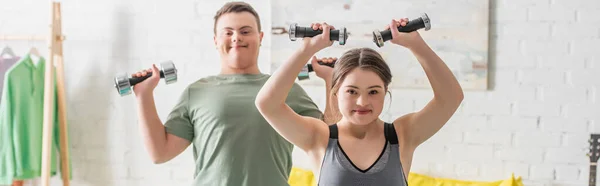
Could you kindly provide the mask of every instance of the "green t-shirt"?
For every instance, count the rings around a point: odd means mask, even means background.
[[[37,178],[41,176],[42,155],[42,142],[44,107],[44,88],[45,61],[43,57],[35,65],[30,56],[26,55],[18,62],[6,71],[4,82],[4,88],[2,94],[0,105],[0,185],[11,185],[13,180],[24,180]],[[54,92],[53,133],[51,155],[51,168],[50,172],[51,176],[56,175],[59,162],[56,160],[60,146],[59,145],[58,114],[56,80],[54,83]],[[68,166],[71,167],[71,163],[68,159]],[[73,174],[69,174],[70,179]]]
[[[207,77],[193,83],[187,87],[165,122],[166,131],[170,133],[193,142],[193,153],[195,161],[194,186],[279,186],[286,185],[292,165],[291,154],[294,146],[277,133],[261,115],[255,105],[255,99],[258,92],[270,76],[266,74],[237,74],[233,75],[220,75]],[[301,115],[322,118],[322,113],[313,101],[299,85],[295,84],[288,95],[286,102],[295,112]]]

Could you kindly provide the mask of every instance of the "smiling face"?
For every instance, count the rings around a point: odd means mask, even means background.
[[[338,108],[344,120],[348,121],[353,124],[360,125],[367,125],[378,119],[382,112],[387,88],[392,78],[391,73],[389,68],[380,55],[372,49],[368,48],[351,49],[342,55],[336,63],[333,74],[333,82],[332,91],[334,98],[337,102]]]
[[[260,31],[260,23],[258,16],[254,11],[250,5],[243,3],[231,3],[225,5],[217,14],[215,17],[215,33],[214,40],[216,48],[219,52],[222,63],[222,67],[227,71],[234,72],[238,71],[243,72],[250,70],[258,70],[257,64],[259,49],[263,36],[263,32]]]

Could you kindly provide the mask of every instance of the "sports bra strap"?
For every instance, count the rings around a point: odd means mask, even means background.
[[[384,123],[384,131],[387,141],[391,144],[398,144],[398,140],[396,131],[394,125],[391,123]]]
[[[384,123],[384,133],[387,141],[391,143],[389,144],[398,144],[398,140],[395,128],[393,124],[389,123]],[[332,139],[338,139],[338,129],[337,124],[334,124],[329,126],[329,138]]]
[[[338,131],[337,124],[332,124],[334,125],[330,125],[329,128],[329,138],[334,139],[338,139]]]

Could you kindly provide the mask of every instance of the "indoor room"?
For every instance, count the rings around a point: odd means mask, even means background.
[[[424,186],[571,186],[596,185],[598,159],[600,155],[600,101],[600,39],[600,0],[419,0],[309,0],[304,1],[281,0],[185,0],[181,1],[151,0],[1,0],[0,8],[0,186],[281,186],[419,185]]]

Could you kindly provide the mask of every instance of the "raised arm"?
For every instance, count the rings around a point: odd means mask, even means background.
[[[338,59],[334,57],[332,58],[323,58],[317,61],[316,57],[312,57],[311,64],[317,76],[321,78],[325,81],[325,86],[326,90],[325,92],[326,104],[325,108],[323,121],[328,124],[333,124],[337,122],[341,119],[341,114],[338,112],[337,105],[333,103],[330,96],[331,94],[332,84],[333,68],[325,65],[321,65],[317,62],[321,61],[325,63],[333,63]]]
[[[135,86],[134,89],[138,103],[138,112],[139,126],[145,146],[152,160],[156,164],[164,163],[175,157],[186,149],[191,143],[189,140],[177,136],[166,132],[166,130],[158,115],[154,101],[153,90],[159,82],[159,71],[154,64],[152,69],[153,75],[149,78]],[[133,76],[145,76],[148,71],[142,71],[144,72],[137,73]]]
[[[442,59],[427,45],[418,32],[404,33],[400,33],[396,29],[392,29],[392,43],[398,44],[407,48],[413,53],[423,68],[434,92],[434,97],[422,110],[402,116],[394,121],[394,125],[399,128],[398,133],[407,137],[406,139],[412,147],[416,147],[439,131],[452,116],[460,105],[463,99],[463,92],[461,87],[457,80]],[[388,26],[395,28],[399,25],[405,25],[408,20],[403,19],[398,21],[394,21]]]
[[[288,94],[294,83],[296,77],[303,67],[311,58],[318,51],[333,44],[329,39],[329,26],[325,24],[323,26],[319,25],[313,25],[313,29],[318,28],[323,29],[323,33],[312,38],[304,38],[302,47],[293,54],[266,82],[258,93],[255,103],[259,111],[277,132],[293,144],[308,152],[312,150],[317,142],[323,137],[327,137],[328,131],[327,125],[322,121],[314,118],[301,116],[293,111],[285,102]]]

